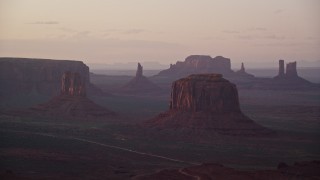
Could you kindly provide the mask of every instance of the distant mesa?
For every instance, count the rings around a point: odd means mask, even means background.
[[[244,66],[244,63],[241,63],[241,69],[235,72],[236,76],[240,77],[253,78],[254,78],[254,75],[247,73]]]
[[[191,55],[186,58],[185,61],[181,62],[182,61],[177,61],[176,64],[171,64],[169,69],[164,70],[160,72],[159,72],[158,76],[180,77],[183,77],[192,74],[214,73],[219,73],[224,75],[225,76],[231,76],[235,73],[231,70],[231,63],[230,59],[220,56],[213,58],[207,55]]]
[[[47,116],[53,118],[59,117],[70,118],[81,118],[79,119],[88,118],[102,118],[116,116],[115,112],[114,112],[94,103],[94,102],[87,98],[86,93],[85,83],[85,79],[77,72],[72,72],[68,71],[63,74],[61,80],[61,90],[60,94],[49,101],[49,102],[37,105],[27,109],[25,112],[30,115]]]
[[[125,93],[139,93],[152,92],[161,90],[161,88],[156,85],[143,75],[143,67],[139,62],[138,64],[136,74],[136,76],[123,86],[119,91]]]
[[[262,135],[271,134],[272,131],[257,124],[241,112],[239,103],[238,92],[236,86],[223,78],[221,74],[195,74],[178,80],[173,82],[172,86],[170,104],[169,110],[146,122],[145,124],[147,127],[159,129],[172,129],[176,130],[181,129],[193,131],[203,131],[211,133],[216,133],[228,135]]]

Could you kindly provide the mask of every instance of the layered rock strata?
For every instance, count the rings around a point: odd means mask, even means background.
[[[82,118],[80,119],[87,118],[103,118],[112,116],[116,115],[114,112],[94,103],[94,102],[87,98],[85,89],[85,80],[79,73],[75,72],[67,72],[62,75],[61,82],[61,90],[60,95],[53,98],[48,102],[34,106],[30,108],[25,112],[30,115],[47,116],[53,118]]]
[[[225,79],[219,74],[199,74],[195,75],[191,75],[173,82],[169,110],[146,122],[146,126],[159,129],[186,129],[216,133],[231,135],[247,135],[270,134],[271,131],[257,124],[241,112],[239,103],[238,92],[236,86]]]
[[[61,94],[63,95],[78,96],[86,96],[86,92],[85,83],[84,79],[82,79],[79,73],[78,73],[67,72],[63,74],[62,79],[61,86],[62,86],[61,90]]]

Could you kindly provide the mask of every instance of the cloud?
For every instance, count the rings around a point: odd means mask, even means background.
[[[151,32],[150,31],[143,29],[108,29],[104,31],[106,35],[107,34],[115,33],[122,34],[138,34],[147,32]]]
[[[263,38],[269,39],[278,40],[284,40],[287,38],[284,36],[279,36],[272,34],[270,35],[268,35]]]
[[[123,60],[129,60],[138,59],[159,61],[164,59],[168,59],[168,53],[174,56],[174,55],[185,54],[185,50],[188,47],[172,42],[153,41],[139,40],[132,40],[108,39],[94,38],[89,31],[84,31],[77,33],[80,36],[85,35],[83,36],[89,35],[89,37],[84,38],[42,39],[35,40],[29,39],[20,40],[14,39],[0,39],[0,56],[9,56],[32,57],[39,57],[55,59],[68,59],[91,60],[97,60],[101,61],[104,60],[112,62]]]
[[[268,34],[270,35],[261,36],[263,35],[238,35],[237,37],[238,39],[247,40],[259,40],[257,39],[262,40],[288,40],[288,38],[284,36],[281,36],[273,34]]]
[[[131,29],[123,31],[123,34],[137,34],[141,33],[146,32],[146,30],[140,29]]]
[[[282,9],[278,9],[273,12],[276,14],[284,13],[282,12],[285,10]]]
[[[84,39],[89,37],[92,33],[91,31],[81,31],[77,32],[74,32],[76,33],[72,35],[71,38],[76,39]]]
[[[74,33],[78,31],[70,28],[62,27],[57,29],[67,33]]]
[[[226,38],[219,36],[217,37],[207,36],[205,37],[199,37],[200,40],[210,41],[217,40],[226,40]]]
[[[264,47],[262,46],[269,47],[267,46],[272,47],[300,47],[308,45],[308,44],[301,42],[275,42],[271,43],[257,43],[253,45],[256,46],[260,46]]]
[[[32,22],[26,24],[37,25],[54,25],[61,24],[57,21],[35,21],[37,22]]]
[[[256,27],[252,28],[249,28],[248,31],[267,31],[267,28],[263,27]]]
[[[309,41],[316,40],[320,40],[320,38],[318,37],[309,36],[304,38],[307,40],[311,40]]]
[[[246,40],[253,40],[259,38],[257,36],[249,35],[241,35],[237,36],[239,39]]]
[[[231,30],[224,30],[223,33],[234,34],[241,33],[239,31]]]

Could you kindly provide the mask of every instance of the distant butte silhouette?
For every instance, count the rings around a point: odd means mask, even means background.
[[[276,83],[285,85],[289,86],[296,85],[302,86],[303,85],[312,85],[312,83],[298,76],[297,69],[297,62],[289,62],[286,66],[286,70],[285,72],[284,60],[279,60],[279,70],[278,75],[273,78],[273,82]]]
[[[179,77],[183,77],[191,74],[212,73],[219,73],[224,75],[225,76],[232,76],[235,74],[234,73],[231,69],[231,63],[230,59],[220,56],[213,58],[207,55],[191,55],[186,58],[185,61],[177,61],[176,64],[171,64],[169,69],[164,70],[160,72],[157,76]]]
[[[152,82],[146,77],[143,74],[143,67],[139,62],[138,64],[136,74],[136,76],[123,86],[119,91],[122,92],[130,94],[133,93],[133,94],[137,93],[152,92],[161,90],[160,87],[159,87]]]
[[[254,75],[247,73],[244,66],[244,63],[241,63],[241,69],[235,72],[236,76],[240,77],[253,78],[254,78]]]
[[[271,134],[272,131],[257,124],[241,112],[239,103],[238,92],[236,86],[223,78],[221,74],[195,74],[178,80],[173,82],[172,86],[170,104],[169,110],[146,122],[145,125],[150,128],[179,130],[180,129],[200,132],[202,131],[212,133],[216,133],[228,135],[262,135]]]

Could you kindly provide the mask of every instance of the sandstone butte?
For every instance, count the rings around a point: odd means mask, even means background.
[[[152,92],[161,90],[161,88],[159,87],[148,79],[148,78],[143,75],[143,67],[139,62],[138,64],[136,74],[136,76],[127,83],[119,90],[120,92],[131,93],[139,93]]]
[[[49,101],[49,102],[37,105],[28,109],[27,112],[31,115],[35,115],[55,117],[60,117],[83,118],[102,118],[112,116],[116,115],[114,112],[94,103],[94,102],[87,98],[86,93],[86,81],[79,73],[75,72],[66,72],[62,75],[61,82],[61,90],[60,94]]]
[[[279,70],[278,75],[273,78],[274,83],[275,82],[284,84],[289,85],[294,85],[298,84],[301,85],[308,84],[306,85],[311,85],[312,83],[300,77],[297,72],[297,62],[290,62],[286,64],[286,69],[285,71],[284,60],[279,60]]]
[[[254,75],[247,73],[244,66],[244,63],[241,63],[241,69],[235,72],[236,76],[238,77],[253,78],[254,78]]]
[[[178,130],[180,129],[200,132],[203,131],[228,135],[265,135],[274,133],[271,130],[259,125],[241,112],[240,108],[237,88],[234,84],[223,78],[221,74],[198,74],[194,75],[191,75],[173,82],[172,86],[170,104],[168,111],[160,114],[156,117],[145,122],[145,125],[150,128]]]

